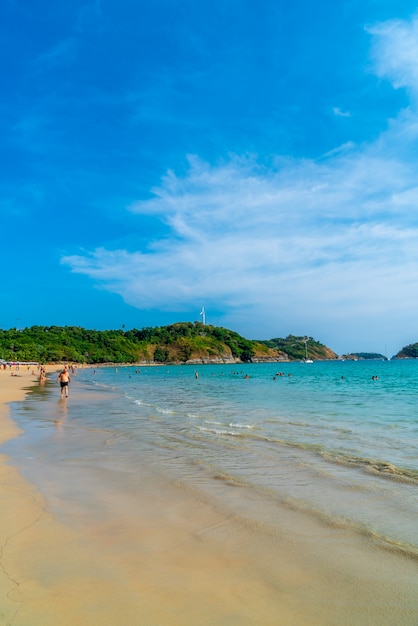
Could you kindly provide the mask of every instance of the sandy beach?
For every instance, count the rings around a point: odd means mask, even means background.
[[[214,625],[313,626],[396,625],[415,626],[417,622],[417,562],[379,548],[369,540],[306,518],[288,508],[280,512],[280,532],[272,536],[268,528],[240,514],[240,501],[251,495],[237,489],[230,516],[181,487],[146,473],[131,486],[128,480],[119,491],[121,476],[105,471],[90,485],[82,467],[74,471],[71,500],[64,502],[49,496],[49,501],[1,454],[0,459],[0,625],[11,626],[116,626],[185,626]],[[21,370],[18,376],[10,376],[10,371],[0,372],[0,443],[19,435],[19,430],[9,416],[7,402],[23,400],[28,387],[38,382],[29,370]],[[76,383],[71,389],[70,400],[78,394]],[[49,377],[54,380],[57,372],[51,370]],[[264,505],[253,501],[254,509]]]

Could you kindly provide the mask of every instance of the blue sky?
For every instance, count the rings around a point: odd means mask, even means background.
[[[300,0],[192,0],[4,0],[1,4],[0,185],[2,272],[0,296],[0,326],[6,328],[39,325],[78,325],[95,329],[142,327],[197,320],[204,305],[208,323],[229,327],[249,338],[283,337],[289,334],[311,335],[340,354],[349,351],[376,351],[392,355],[404,345],[418,341],[418,15],[414,2],[381,0],[312,3]]]

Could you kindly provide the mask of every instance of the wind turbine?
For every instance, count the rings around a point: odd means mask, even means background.
[[[206,316],[204,307],[202,307],[202,309],[199,315],[202,317],[202,322],[204,326],[206,323]]]

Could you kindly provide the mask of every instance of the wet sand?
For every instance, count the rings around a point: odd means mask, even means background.
[[[284,506],[269,510],[270,504],[244,489],[219,482],[219,495],[225,497],[226,506],[215,505],[213,500],[144,469],[143,474],[133,480],[115,470],[75,468],[71,476],[56,467],[55,483],[65,483],[56,492],[49,486],[41,492],[1,455],[0,460],[0,624],[15,626],[97,626],[201,626],[273,626],[416,625],[418,621],[418,561],[401,553],[384,549],[367,536],[360,536],[346,528],[331,527],[300,512]],[[0,372],[0,443],[20,433],[3,403],[24,398],[24,387],[36,381],[29,373],[23,372],[21,378],[10,377],[10,372]],[[262,521],[272,515],[280,520],[273,526]],[[71,396],[78,393],[76,381],[71,387]]]

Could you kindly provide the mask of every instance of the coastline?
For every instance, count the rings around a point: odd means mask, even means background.
[[[24,624],[17,616],[26,603],[26,592],[33,584],[22,576],[25,561],[30,562],[39,547],[35,538],[40,527],[44,526],[44,534],[42,540],[46,543],[46,538],[51,529],[51,522],[45,509],[44,499],[35,487],[23,477],[17,468],[9,463],[9,457],[2,452],[0,447],[0,503],[2,514],[0,518],[0,624]],[[2,368],[0,372],[0,446],[23,433],[11,417],[9,403],[23,401],[31,388],[38,384],[40,374],[31,367],[21,366],[19,371]],[[58,366],[47,366],[47,374],[56,374]]]
[[[15,617],[20,605],[12,596],[19,586],[14,570],[10,565],[8,557],[8,547],[18,535],[38,518],[42,509],[42,501],[36,491],[20,474],[16,468],[8,464],[8,457],[0,451],[0,498],[2,514],[0,518],[0,617],[2,624],[10,624]],[[22,401],[25,397],[29,387],[35,384],[35,378],[30,370],[24,369],[17,375],[11,375],[10,370],[0,370],[0,446],[5,442],[23,433],[10,417],[10,410],[6,403],[17,401]]]
[[[145,467],[132,483],[127,476],[103,469],[92,477],[88,466],[74,467],[72,474],[74,496],[67,506],[76,523],[67,523],[68,516],[55,514],[57,507],[0,455],[0,497],[4,513],[0,522],[0,623],[9,626],[74,626],[113,626],[121,621],[128,626],[244,626],[285,624],[289,626],[333,626],[416,625],[418,564],[395,551],[382,550],[368,538],[315,521],[287,507],[275,507],[271,514],[280,518],[280,533],[272,535],[267,525],[240,512],[238,501],[250,501],[256,512],[258,504],[251,493],[225,484],[225,493],[231,501],[231,514],[177,484],[172,484]],[[37,382],[29,373],[13,378],[7,371],[0,374],[0,402],[23,401],[28,386]],[[1,444],[21,432],[11,418],[7,407],[2,403],[0,417]],[[84,406],[89,401],[75,381],[70,400],[80,397]],[[69,480],[57,467],[57,480]]]

